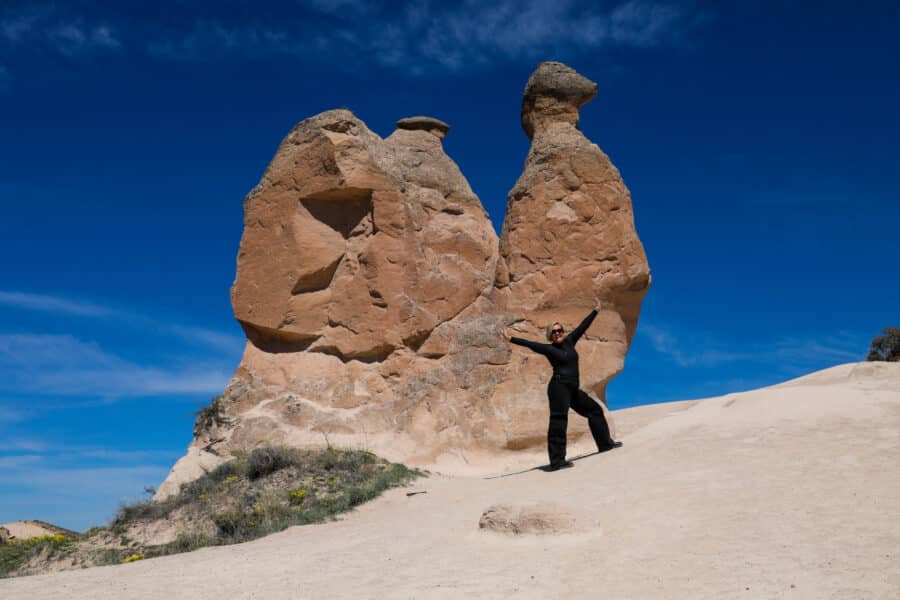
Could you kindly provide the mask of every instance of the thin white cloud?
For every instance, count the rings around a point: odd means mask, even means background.
[[[262,56],[274,54],[296,54],[302,52],[304,45],[294,42],[286,31],[251,24],[237,23],[231,24],[216,20],[201,19],[196,21],[189,32],[164,32],[148,43],[147,50],[150,55],[171,60],[201,61],[235,55],[250,56]]]
[[[172,463],[183,453],[180,449],[163,450],[159,449],[124,450],[119,448],[72,445],[34,437],[0,438],[0,485],[3,501],[0,505],[0,522],[24,519],[39,519],[77,530],[105,522],[111,517],[122,502],[142,498],[146,486],[156,486],[166,477]]]
[[[326,21],[289,16],[279,19],[232,22],[211,15],[195,19],[190,30],[158,31],[147,44],[149,54],[175,60],[207,60],[230,56],[286,55],[305,60],[328,57],[337,64],[356,65],[373,62],[384,66],[421,71],[432,65],[445,70],[460,70],[507,62],[555,56],[564,58],[613,48],[640,48],[677,43],[684,32],[693,28],[698,18],[675,5],[651,0],[631,0],[605,6],[582,0],[503,0],[487,3],[471,0],[460,3],[414,2],[381,5],[352,0],[308,0],[302,4],[327,17]]]
[[[680,11],[671,6],[640,0],[632,0],[617,7],[609,17],[608,34],[611,39],[621,44],[642,47],[655,45],[677,26],[678,21],[681,17]]]
[[[191,343],[204,345],[232,355],[240,351],[244,343],[243,338],[223,332],[200,327],[177,324],[149,317],[139,313],[80,299],[12,290],[0,290],[0,304],[18,309],[52,313],[58,315],[114,320],[121,323],[154,331],[159,335],[172,335]]]
[[[54,372],[33,372],[29,379],[18,381],[17,390],[31,393],[80,396],[97,395],[108,397],[133,397],[181,394],[219,394],[231,378],[231,373],[223,369],[208,369],[170,370],[129,365],[120,368],[64,369]]]
[[[110,24],[91,20],[84,16],[73,14],[60,6],[45,5],[41,6],[25,6],[15,10],[11,10],[0,16],[0,41],[10,48],[33,50],[39,46],[70,57],[84,56],[99,52],[117,51],[122,47],[118,32]]]
[[[167,475],[169,468],[162,466],[137,466],[133,467],[88,468],[66,468],[18,469],[0,473],[0,484],[53,489],[55,497],[62,490],[67,490],[77,497],[80,489],[84,494],[123,498],[127,494],[135,494],[141,491],[145,485],[151,485],[159,482]],[[115,494],[124,487],[129,491],[119,494]],[[123,479],[131,485],[122,485]]]
[[[862,339],[847,332],[841,332],[816,339],[807,339],[796,337],[780,337],[766,343],[757,341],[738,344],[724,341],[706,333],[677,334],[673,328],[659,326],[655,324],[641,323],[637,332],[648,339],[655,351],[667,357],[679,367],[710,367],[740,361],[759,363],[777,363],[786,367],[801,368],[824,361],[839,362],[863,361],[865,353],[858,348],[864,348]]]
[[[37,9],[31,7],[18,12],[5,15],[0,21],[0,39],[3,39],[6,43],[16,44],[24,41],[35,33],[37,21],[47,14],[45,9]]]
[[[38,519],[68,528],[81,531],[91,526],[108,522],[122,503],[142,497],[144,488],[148,486],[156,486],[168,475],[169,467],[160,465],[149,466],[145,465],[91,468],[78,467],[68,468],[55,468],[39,462],[32,464],[25,462],[12,468],[0,469],[0,489],[4,489],[3,502],[0,506],[0,522],[29,519]]]
[[[339,15],[345,14],[354,16],[375,11],[380,8],[379,3],[366,0],[304,0],[302,3],[310,8],[326,13]]]
[[[17,393],[48,394],[63,396],[98,396],[119,398],[175,394],[218,394],[231,378],[229,370],[220,366],[205,367],[201,365],[187,367],[164,368],[140,366],[101,349],[96,343],[83,341],[68,335],[16,334],[0,336],[0,390]]]
[[[28,419],[29,412],[18,409],[4,406],[0,406],[0,424],[17,423]]]
[[[37,455],[14,455],[12,456],[0,456],[0,469],[7,470],[16,469],[20,469],[24,467],[30,467],[42,461],[42,457]]]
[[[136,462],[143,463],[160,462],[168,464],[183,454],[182,450],[160,450],[156,449],[124,450],[114,448],[61,444],[37,438],[21,437],[14,437],[0,441],[0,453],[4,453],[22,457],[28,456],[33,461],[51,459],[58,465],[62,461],[67,463],[80,462],[86,459],[100,460],[107,462]]]
[[[50,368],[90,366],[112,368],[126,366],[127,362],[100,349],[95,342],[83,342],[69,335],[27,334],[0,334],[0,368],[5,367],[23,370],[36,370]]]
[[[112,311],[107,307],[88,302],[67,299],[55,296],[28,293],[17,291],[6,291],[0,290],[0,304],[24,309],[84,316],[102,317],[117,316],[116,311]]]
[[[724,348],[707,339],[702,341],[680,338],[672,331],[646,323],[641,323],[638,328],[638,332],[649,339],[654,349],[658,352],[668,357],[679,366],[684,367],[702,366],[706,367],[739,360],[745,360],[751,358],[751,353],[747,351],[732,350]]]
[[[232,354],[240,351],[244,345],[244,339],[231,334],[221,332],[204,328],[178,325],[167,325],[166,329],[184,340],[202,344],[208,347],[220,350],[227,353]]]
[[[0,442],[0,452],[20,452],[41,453],[46,451],[50,447],[45,441],[33,438],[11,438],[7,437]]]
[[[359,0],[302,0],[260,13],[251,18],[238,18],[214,5],[193,5],[186,3],[171,7],[172,14],[165,22],[76,12],[79,8],[57,4],[0,11],[0,48],[30,51],[37,47],[70,57],[83,57],[137,48],[154,57],[180,61],[206,61],[227,58],[266,58],[278,55],[302,62],[327,61],[341,68],[356,69],[375,64],[416,74],[431,71],[456,71],[548,58],[568,59],[613,49],[677,45],[696,28],[702,15],[688,6],[668,0],[627,0],[602,4],[586,0],[499,0],[495,2],[468,1],[447,3],[426,0],[400,3]]]
[[[99,459],[111,461],[152,462],[157,461],[161,461],[169,464],[183,455],[183,450],[121,450],[101,448],[64,447],[62,451],[67,453],[72,452],[76,453],[78,457],[90,459]]]
[[[76,56],[96,49],[105,50],[116,50],[122,45],[108,26],[86,26],[80,19],[72,22],[62,24],[47,31],[46,36],[61,53],[70,56]]]
[[[777,357],[788,361],[807,361],[813,359],[824,359],[847,362],[861,361],[865,359],[866,347],[859,344],[859,340],[852,339],[846,334],[841,334],[834,336],[828,336],[821,340],[786,338],[777,340],[772,346],[772,354]],[[851,348],[860,348],[863,350],[855,350]]]
[[[650,1],[634,0],[605,10],[592,3],[563,0],[552,2],[540,0],[507,0],[490,3],[469,1],[449,7],[426,4],[407,7],[406,18],[391,29],[375,28],[373,46],[387,51],[385,62],[379,54],[374,55],[376,60],[396,65],[417,63],[424,57],[450,70],[518,60],[533,60],[547,56],[570,56],[616,47],[646,47],[668,42],[684,26],[685,16],[678,9]]]

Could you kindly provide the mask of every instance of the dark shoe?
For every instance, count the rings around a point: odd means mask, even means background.
[[[616,448],[622,447],[623,443],[620,441],[616,441],[611,445],[607,446],[603,448],[598,449],[598,452],[603,453],[601,452],[606,452]]]
[[[557,471],[563,469],[574,467],[574,462],[566,460],[560,463],[551,464],[541,468],[545,471],[550,472]]]

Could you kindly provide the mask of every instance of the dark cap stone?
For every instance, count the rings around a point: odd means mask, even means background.
[[[595,97],[597,93],[597,84],[563,63],[549,61],[540,63],[527,82],[523,97],[523,104],[533,104],[534,98],[541,96],[549,96],[573,104],[577,109]]]
[[[435,118],[424,116],[414,116],[405,118],[398,120],[396,124],[399,129],[412,130],[439,131],[443,136],[449,131],[450,127],[447,123]]]

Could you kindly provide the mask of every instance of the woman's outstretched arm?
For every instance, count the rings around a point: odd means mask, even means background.
[[[597,309],[594,309],[569,335],[570,340],[574,345],[579,340],[590,326],[598,313]]]
[[[533,351],[543,355],[547,355],[550,344],[544,344],[516,337],[510,337],[504,327],[499,330],[500,336],[514,344],[526,347]]]
[[[547,351],[550,345],[531,341],[516,337],[512,337],[508,340],[514,344],[526,347],[538,353],[545,355],[547,354]]]

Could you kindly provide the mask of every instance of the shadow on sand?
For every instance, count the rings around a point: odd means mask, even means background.
[[[543,464],[523,470],[484,477],[485,480],[503,478],[519,475],[533,471],[548,471],[550,466],[549,464]],[[612,449],[612,448],[606,450],[593,452],[579,455],[568,459],[569,461],[574,462],[593,456],[605,453]]]

